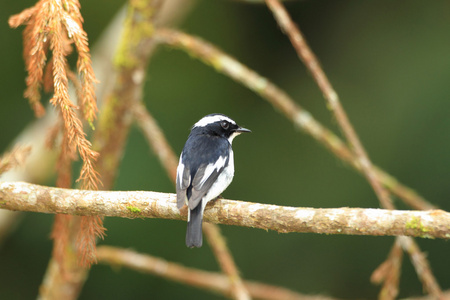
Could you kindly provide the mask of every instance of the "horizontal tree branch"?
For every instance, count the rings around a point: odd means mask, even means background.
[[[450,239],[450,213],[440,210],[417,211],[351,208],[318,209],[310,208],[290,207],[221,199],[210,204],[205,211],[204,219],[208,222],[272,230],[285,233],[291,232],[383,236],[410,236],[426,238]],[[119,191],[94,191],[54,188],[20,182],[1,182],[0,187],[0,208],[18,211],[24,211],[78,215],[98,215],[129,218],[156,218],[180,220],[185,220],[187,215],[181,215],[176,205],[176,195],[169,193],[134,191],[127,192]]]

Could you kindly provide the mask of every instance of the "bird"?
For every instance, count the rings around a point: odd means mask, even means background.
[[[176,184],[177,204],[178,210],[187,205],[188,211],[186,238],[186,246],[190,248],[198,247],[202,247],[202,229],[203,215],[206,204],[210,201],[216,198],[229,186],[233,179],[234,175],[234,154],[232,148],[232,143],[235,137],[242,133],[251,132],[251,130],[241,127],[232,119],[223,114],[216,113],[205,116],[198,121],[193,126],[181,153],[177,169]]]

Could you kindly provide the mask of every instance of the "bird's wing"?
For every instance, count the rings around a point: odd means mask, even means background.
[[[192,140],[190,135],[183,150],[177,170],[177,182],[176,186],[177,192],[177,205],[179,209],[186,203],[191,210],[197,206],[201,200],[208,192],[220,174],[229,163],[229,154],[231,150],[231,146],[227,140],[216,138],[211,138],[207,136],[199,136]]]
[[[211,187],[217,179],[220,173],[224,170],[228,163],[229,158],[224,156],[220,156],[216,162],[207,164],[202,164],[198,169],[192,181],[192,192],[189,201],[188,205],[190,209],[194,208],[198,205],[200,201],[210,189]]]

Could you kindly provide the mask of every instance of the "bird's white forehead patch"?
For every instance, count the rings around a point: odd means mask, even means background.
[[[233,120],[223,115],[211,115],[213,116],[208,116],[204,117],[201,119],[196,123],[195,123],[193,127],[203,127],[216,122],[223,121],[227,121],[231,123],[232,124],[237,124]]]

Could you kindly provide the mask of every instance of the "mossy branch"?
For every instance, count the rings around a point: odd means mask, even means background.
[[[290,207],[221,199],[209,205],[205,211],[204,221],[213,223],[257,228],[285,233],[292,232],[380,236],[405,236],[450,239],[450,213],[440,210],[419,211],[349,208],[316,209],[312,208]],[[21,182],[1,182],[0,187],[0,208],[18,211],[25,211],[89,216],[94,215],[129,218],[157,218],[179,220],[185,220],[187,216],[181,215],[176,205],[176,194],[167,193],[132,191],[126,192],[77,190],[48,187]]]

